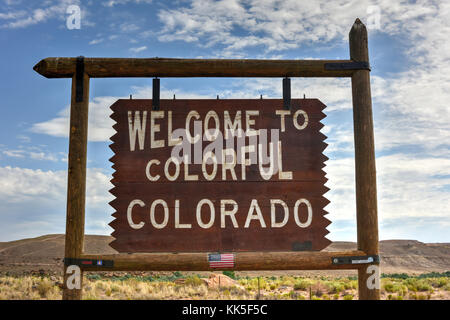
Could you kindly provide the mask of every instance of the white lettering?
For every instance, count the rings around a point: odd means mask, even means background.
[[[279,228],[283,227],[287,224],[289,216],[289,209],[287,205],[284,201],[277,199],[272,199],[274,200],[270,200],[271,204],[271,224],[272,228]],[[282,206],[284,210],[284,217],[282,222],[276,222],[276,209],[275,205],[278,204]]]
[[[155,140],[155,134],[156,132],[160,132],[160,126],[159,124],[155,124],[155,119],[163,119],[164,117],[164,111],[151,111],[151,148],[161,148],[165,146],[165,141],[163,140]]]
[[[300,109],[301,110],[296,111],[293,118],[293,123],[296,129],[301,130],[305,129],[308,125],[309,120],[308,116],[306,112]],[[300,114],[303,115],[304,119],[304,121],[302,125],[299,125],[298,121],[298,117]]]
[[[162,229],[167,226],[168,221],[169,217],[169,211],[167,203],[163,200],[159,199],[153,202],[151,206],[150,213],[150,219],[153,226],[158,229]],[[155,209],[157,205],[162,205],[164,210],[164,219],[162,223],[157,223],[155,217]]]
[[[253,199],[250,206],[246,221],[244,227],[244,228],[248,228],[251,221],[252,220],[259,220],[262,228],[266,228],[266,225],[262,215],[261,210],[256,199]],[[256,211],[256,214],[253,214],[254,211]]]
[[[140,207],[144,207],[145,205],[145,203],[143,201],[139,200],[135,200],[131,201],[127,209],[127,219],[129,224],[131,228],[136,230],[141,229],[144,225],[145,223],[141,221],[139,224],[135,224],[133,221],[132,216],[132,210],[135,205],[139,205]]]
[[[221,228],[225,228],[225,216],[229,216],[231,218],[233,225],[234,228],[238,228],[238,224],[236,220],[235,215],[237,213],[238,209],[238,205],[236,201],[229,199],[227,200],[221,200]],[[234,207],[230,210],[227,210],[226,207],[228,205],[232,205]]]
[[[146,167],[146,176],[149,180],[155,182],[153,181],[158,181],[160,177],[160,175],[152,176],[151,173],[151,167],[153,164],[158,165],[160,165],[160,161],[155,159],[149,161]]]
[[[307,199],[300,199],[296,201],[294,208],[294,218],[297,225],[302,228],[306,228],[310,226],[311,225],[313,213],[311,204],[310,203]],[[299,207],[302,203],[306,205],[307,209],[308,217],[306,222],[304,223],[300,222],[299,215],[298,216]]]
[[[138,135],[139,147],[140,150],[144,150],[145,133],[147,116],[147,111],[143,111],[142,125],[141,122],[140,111],[136,111],[135,113],[134,120],[134,124],[133,122],[132,111],[128,111],[129,136],[130,142],[130,151],[135,151],[136,137],[136,131]]]
[[[207,199],[203,199],[197,204],[196,213],[197,221],[200,227],[205,229],[212,228],[210,227],[214,224],[215,216],[215,211],[213,203],[209,200]],[[208,205],[210,209],[210,218],[209,222],[205,224],[202,219],[201,215],[201,211],[202,207],[204,204]]]

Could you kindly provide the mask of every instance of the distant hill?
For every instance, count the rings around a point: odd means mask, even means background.
[[[450,243],[432,243],[428,244],[413,240],[388,240],[380,242],[381,264],[381,273],[406,273],[415,274],[434,271],[441,272],[450,270]],[[0,272],[22,273],[42,270],[46,272],[61,272],[64,253],[64,235],[47,235],[39,237],[8,242],[0,242]],[[113,239],[109,236],[85,235],[85,252],[95,254],[110,254],[117,252],[108,245]],[[356,244],[352,242],[333,242],[325,251],[339,251],[356,249]]]

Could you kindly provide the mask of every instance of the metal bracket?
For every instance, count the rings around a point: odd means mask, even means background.
[[[292,244],[292,251],[312,251],[312,243],[311,241],[299,242],[297,241]]]
[[[338,257],[332,257],[332,264],[337,265],[361,264],[379,264],[380,262],[380,257],[377,255],[371,255],[369,256],[358,256]]]
[[[79,102],[83,102],[84,96],[84,72],[85,68],[84,59],[86,59],[82,56],[78,56],[76,62],[76,73],[75,78],[76,84],[76,97],[75,99],[77,103]]]
[[[91,266],[98,267],[111,268],[115,265],[113,260],[104,260],[84,259],[68,258],[64,258],[64,265],[67,266],[73,265],[82,266]]]
[[[153,88],[152,105],[152,109],[155,110],[160,110],[160,79],[158,78],[154,78],[153,81]]]
[[[353,62],[337,63],[326,63],[325,66],[325,70],[366,70],[371,71],[370,65],[369,62],[359,61],[351,61]]]
[[[287,77],[283,79],[283,104],[285,108],[285,109],[290,110],[291,104],[291,79]]]

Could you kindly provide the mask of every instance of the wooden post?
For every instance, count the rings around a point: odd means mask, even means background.
[[[72,91],[71,100],[70,123],[69,151],[68,162],[68,181],[67,204],[66,234],[65,241],[65,258],[78,258],[83,254],[84,236],[85,210],[86,176],[87,144],[88,120],[89,88],[89,76],[84,72],[80,75],[74,74],[72,78]],[[67,279],[69,275],[66,274],[66,265],[64,268],[64,279],[63,300],[81,300],[82,294],[82,290],[67,288]],[[80,82],[77,89],[77,82],[82,81],[82,98],[80,95]],[[83,273],[81,270],[81,287],[82,288],[82,283]]]
[[[358,18],[350,31],[350,60],[274,60],[174,59],[156,58],[148,59],[92,58],[85,59],[75,58],[48,58],[41,61],[34,67],[35,71],[49,78],[72,78],[68,174],[67,213],[65,247],[65,258],[78,259],[113,260],[112,270],[130,271],[165,270],[211,270],[204,253],[83,255],[85,212],[86,177],[89,87],[89,78],[121,77],[352,77],[352,85],[355,150],[357,221],[357,232],[358,250],[341,252],[236,252],[236,270],[307,270],[358,269],[359,299],[380,299],[380,290],[368,285],[369,280],[373,283],[379,283],[379,273],[367,274],[370,265],[345,264],[334,264],[334,258],[343,256],[354,257],[379,255],[378,242],[377,203],[374,140],[369,70],[363,69],[356,62],[369,62],[367,32],[366,28]],[[68,276],[64,266],[64,279],[63,300],[79,300],[82,296],[82,286],[78,289],[68,289],[67,284]],[[80,277],[82,281],[82,271],[107,270],[101,266],[82,266]]]
[[[378,255],[379,251],[378,244],[377,196],[376,187],[376,177],[373,124],[370,82],[370,74],[369,70],[357,70],[352,76],[353,115],[354,119],[355,163],[356,193],[357,217],[357,236],[358,250],[364,251],[367,255]],[[349,34],[350,50],[350,56],[352,60],[357,61],[369,62],[368,45],[368,39],[366,26],[357,18]],[[367,265],[358,270],[359,299],[366,300],[380,300],[380,292],[379,288],[370,289],[367,284],[369,276],[374,276],[367,273]],[[374,277],[379,277],[378,271]]]
[[[285,270],[345,270],[358,269],[362,266],[358,264],[334,264],[333,259],[337,257],[343,257],[366,256],[366,253],[361,251],[292,251],[290,252],[235,252],[235,265],[233,270],[238,271]],[[104,255],[90,254],[83,254],[80,259],[91,260],[111,261],[114,266],[110,267],[91,265],[82,265],[84,271],[215,271],[209,264],[207,257],[207,253],[203,252],[195,253],[124,253]]]
[[[160,58],[85,58],[85,70],[91,78],[124,77],[158,77],[162,78],[169,77],[283,77],[351,77],[354,71],[350,69],[330,69],[325,66],[329,64],[343,64],[351,63],[351,60],[276,60],[232,59],[182,59]],[[48,78],[70,78],[76,69],[76,58],[45,58],[33,67],[35,71]]]

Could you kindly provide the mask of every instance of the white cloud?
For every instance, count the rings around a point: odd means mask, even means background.
[[[61,198],[63,200],[65,196],[64,194],[66,179],[65,175],[63,171],[56,172],[17,168],[11,167],[0,167],[0,199],[5,202],[10,203],[15,203],[28,201],[37,196],[41,196],[43,201],[49,201]]]
[[[88,137],[89,141],[107,141],[112,135],[114,131],[112,128],[114,121],[109,118],[111,111],[109,108],[118,98],[114,97],[98,97],[89,102],[89,122]],[[51,136],[62,137],[69,137],[69,105],[64,110],[59,113],[58,117],[52,119],[41,123],[37,123],[32,126],[31,131],[37,133],[47,134]]]
[[[140,27],[133,23],[124,23],[119,26],[119,27],[122,32],[126,33],[130,32],[134,32],[140,29]]]
[[[0,28],[9,28],[7,29],[23,28],[40,23],[45,22],[51,19],[57,19],[62,20],[66,19],[66,10],[71,5],[80,5],[80,0],[48,0],[42,3],[38,3],[39,7],[34,6],[30,6],[28,10],[11,11],[6,13],[0,13],[0,20],[5,20],[9,21],[0,25]]]
[[[16,203],[30,201],[38,203],[40,201],[46,202],[61,201],[65,202],[67,189],[67,171],[47,171],[5,166],[7,167],[0,167],[0,198],[3,203]],[[87,171],[87,191],[86,193],[87,205],[91,207],[97,207],[106,205],[111,201],[113,197],[108,191],[114,186],[109,182],[111,178],[101,169],[92,168]]]
[[[29,136],[23,135],[18,135],[17,138],[19,140],[22,142],[26,143],[30,143],[31,142],[31,138]]]
[[[160,10],[158,16],[163,26],[159,39],[163,41],[173,41],[198,42],[205,46],[222,45],[235,51],[248,47],[263,46],[269,51],[277,51],[296,48],[311,43],[326,43],[332,40],[346,40],[349,29],[355,18],[359,17],[364,20],[368,19],[367,8],[374,5],[380,7],[381,17],[380,24],[382,31],[391,34],[399,34],[414,28],[414,24],[420,24],[423,18],[432,18],[439,14],[443,19],[447,13],[447,5],[437,1],[395,2],[384,0],[343,0],[330,2],[326,0],[315,1],[277,0],[247,0],[243,1],[233,0],[192,0],[188,5],[172,9]]]
[[[13,158],[28,159],[42,161],[58,161],[57,156],[52,153],[43,150],[39,147],[34,146],[28,147],[19,146],[21,149],[16,149],[10,150],[12,149],[1,150],[2,154],[6,155],[8,157]],[[5,149],[2,146],[0,149]]]
[[[24,155],[25,151],[23,150],[4,150],[3,153],[4,154],[9,157],[18,158],[23,158],[26,156]]]
[[[296,48],[308,42],[326,41],[342,37],[357,16],[363,17],[369,1],[344,1],[334,2],[324,1],[305,2],[294,0],[279,1],[273,0],[260,1],[256,0],[240,1],[234,1],[192,0],[189,6],[172,9],[161,10],[158,15],[161,22],[164,26],[159,39],[163,41],[172,41],[177,40],[189,42],[201,41],[206,46],[219,44],[236,51],[247,47],[262,46],[270,51],[274,51]]]
[[[26,11],[21,10],[21,11],[12,12],[4,13],[0,13],[0,20],[16,20],[22,18],[26,15]]]
[[[134,47],[129,49],[130,51],[134,53],[138,53],[146,50],[147,48],[146,46],[142,46],[140,47]]]
[[[105,40],[101,38],[98,39],[95,39],[89,42],[89,45],[95,45],[103,42]]]
[[[448,200],[448,191],[444,187],[450,185],[450,162],[449,158],[427,157],[399,154],[377,157],[378,210],[380,221],[391,219],[399,219],[408,217],[427,218],[448,216],[450,204]],[[331,202],[326,208],[330,213],[329,217],[333,221],[355,219],[356,215],[354,169],[354,158],[342,158],[344,159],[329,160],[325,168],[328,180],[327,185],[331,190],[325,195]]]
[[[0,225],[0,241],[4,241],[51,233],[64,233],[66,213],[67,171],[46,171],[6,166],[8,167],[0,167],[0,217],[3,221]],[[113,187],[109,182],[110,178],[103,170],[93,168],[87,170],[86,215],[86,232],[90,233],[105,234],[109,233],[111,229],[106,224],[112,220],[111,214],[113,210],[108,204],[114,197],[107,191]]]
[[[103,2],[103,5],[109,7],[113,7],[117,5],[125,5],[130,3],[143,4],[148,4],[152,3],[153,0],[109,0]]]
[[[58,159],[55,155],[51,154],[49,154],[42,152],[30,152],[30,158],[34,160],[39,160],[54,161],[58,161]]]

